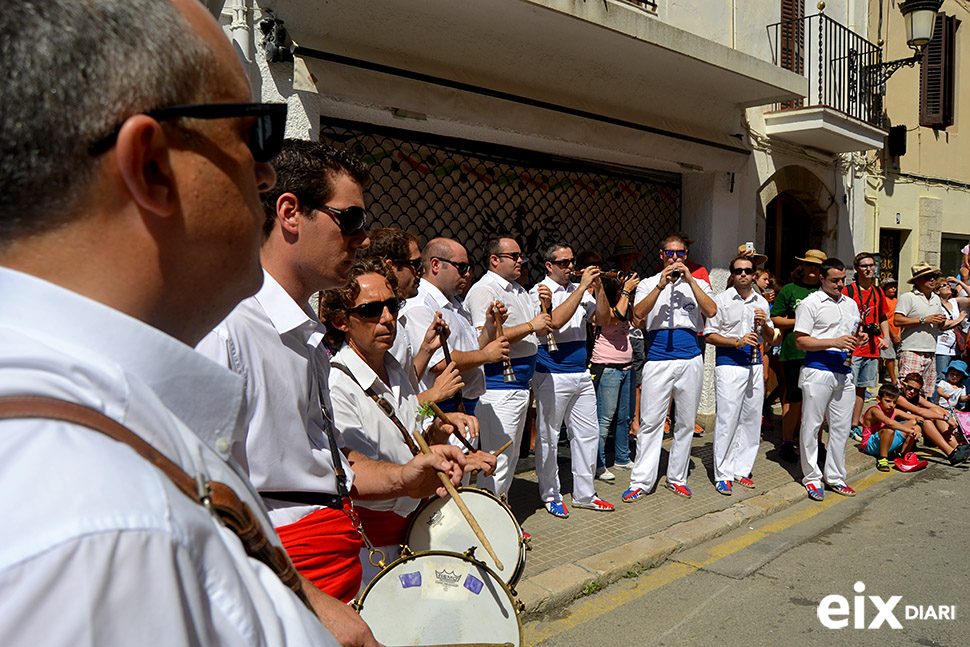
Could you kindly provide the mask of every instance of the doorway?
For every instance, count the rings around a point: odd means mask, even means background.
[[[802,256],[806,250],[813,247],[812,217],[798,199],[786,192],[780,194],[769,202],[766,214],[766,252],[768,259],[766,266],[775,276],[781,284],[789,283],[792,271],[801,263],[796,260],[796,256]]]

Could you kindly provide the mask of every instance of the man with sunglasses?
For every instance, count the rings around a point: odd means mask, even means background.
[[[503,236],[487,240],[485,247],[488,270],[469,290],[465,299],[465,305],[472,318],[472,323],[480,332],[497,323],[496,318],[503,319],[504,335],[510,345],[510,362],[513,378],[507,382],[504,377],[504,361],[484,363],[486,389],[480,398],[476,411],[480,426],[480,443],[482,449],[489,452],[498,450],[509,440],[513,441],[512,447],[500,454],[493,477],[479,480],[479,485],[497,495],[507,494],[513,479],[530,399],[530,383],[535,371],[538,336],[544,336],[552,325],[549,315],[540,312],[538,305],[518,283],[525,259],[517,242],[512,238]],[[539,293],[548,296],[548,289],[543,287]]]
[[[672,398],[676,408],[676,421],[673,426],[673,438],[670,450],[665,487],[680,496],[690,497],[691,493],[686,484],[695,420],[702,389],[704,368],[699,336],[706,318],[713,317],[717,311],[710,284],[692,275],[685,263],[687,256],[687,248],[682,238],[674,233],[663,240],[659,255],[664,267],[661,272],[640,282],[634,299],[636,316],[645,319],[647,360],[642,373],[641,403],[640,412],[641,422],[637,439],[637,453],[629,487],[622,496],[625,502],[635,501],[651,491],[657,481],[663,436],[664,421]]]
[[[258,258],[263,217],[259,195],[276,181],[269,161],[281,142],[285,108],[246,104],[252,94],[243,68],[219,25],[197,0],[12,0],[0,14],[4,53],[0,74],[7,82],[0,96],[0,386],[0,395],[53,397],[90,408],[124,426],[193,479],[223,483],[247,504],[272,547],[280,542],[251,483],[229,457],[234,444],[245,438],[244,380],[191,350],[242,299],[258,291],[263,277]],[[80,424],[33,416],[2,421],[0,465],[0,643],[7,645],[239,645],[335,645],[328,632],[266,564],[247,554],[243,544],[205,504],[209,498],[184,490],[130,445]],[[333,604],[325,611],[311,585],[307,595],[325,620],[348,611]]]
[[[435,238],[428,242],[423,251],[423,263],[426,270],[417,288],[417,294],[406,302],[402,315],[407,319],[405,329],[413,345],[439,313],[449,327],[450,333],[447,339],[451,358],[460,372],[464,385],[461,390],[462,406],[466,414],[474,416],[479,398],[485,390],[484,364],[499,362],[509,358],[509,344],[507,339],[496,335],[495,317],[488,311],[482,331],[474,329],[470,313],[457,298],[469,277],[471,270],[466,249],[458,242],[448,238]],[[439,348],[430,359],[428,372],[421,380],[421,388],[427,388],[447,367],[443,349]],[[458,404],[449,397],[437,402],[444,412],[457,412]]]
[[[561,425],[566,422],[569,437],[573,483],[572,503],[574,507],[602,511],[614,511],[614,506],[598,497],[593,483],[599,443],[599,429],[595,389],[587,365],[586,340],[586,325],[596,313],[600,321],[609,321],[610,306],[599,278],[600,270],[595,264],[585,268],[577,285],[571,281],[576,259],[572,247],[558,241],[546,247],[543,252],[547,277],[529,291],[533,301],[542,302],[543,309],[551,314],[556,350],[549,350],[550,335],[540,337],[533,387],[537,404],[536,467],[540,496],[547,511],[554,516],[566,518],[569,514],[562,497],[558,468],[557,451]],[[543,300],[539,295],[540,287],[545,287],[552,295]],[[592,287],[596,296],[591,296],[588,291]]]
[[[830,489],[843,496],[855,496],[855,491],[846,484],[845,451],[850,432],[854,402],[854,389],[851,365],[852,352],[860,345],[868,343],[868,333],[859,331],[860,313],[855,301],[844,295],[845,266],[838,258],[827,258],[820,266],[820,289],[806,297],[796,309],[793,333],[795,346],[805,353],[798,384],[803,394],[800,437],[801,445],[800,461],[803,474],[802,482],[810,499],[820,502],[823,498],[822,482]],[[823,468],[818,465],[819,432],[825,419],[828,423],[828,445]]]
[[[732,260],[729,267],[734,284],[715,297],[716,315],[708,320],[704,330],[706,340],[716,347],[715,376],[716,418],[714,432],[714,470],[715,488],[721,495],[731,495],[734,481],[748,488],[755,488],[751,475],[760,444],[760,424],[764,393],[762,344],[774,345],[776,332],[768,316],[769,304],[753,287],[755,269],[754,260],[748,255],[739,255]]]
[[[914,286],[912,290],[899,296],[894,314],[894,323],[900,329],[901,339],[897,373],[904,376],[914,372],[923,377],[923,395],[931,401],[935,395],[936,373],[936,353],[937,339],[947,318],[943,310],[940,298],[936,293],[937,282],[943,277],[939,269],[925,262],[920,262],[911,267],[911,278],[907,281]]]
[[[325,329],[307,302],[316,291],[345,286],[357,251],[367,243],[363,189],[370,177],[365,166],[352,152],[309,141],[288,140],[273,164],[278,180],[275,188],[263,194],[264,236],[260,257],[264,272],[264,287],[254,296],[244,301],[197,347],[200,352],[244,377],[249,414],[245,445],[234,448],[241,465],[246,467],[295,566],[321,590],[345,603],[356,595],[361,581],[360,536],[352,520],[353,509],[349,497],[379,499],[428,496],[440,489],[436,470],[446,472],[455,484],[460,482],[464,459],[454,447],[437,446],[438,454],[417,456],[404,466],[378,461],[337,445],[328,386],[329,362],[322,340]],[[373,644],[373,638],[357,617],[336,615],[351,643]]]

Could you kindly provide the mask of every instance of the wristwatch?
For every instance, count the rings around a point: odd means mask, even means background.
[[[921,324],[925,324],[925,316],[919,318],[919,323]]]

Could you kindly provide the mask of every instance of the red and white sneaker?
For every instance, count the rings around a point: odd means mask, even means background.
[[[856,495],[855,490],[843,483],[841,484],[826,484],[829,489],[843,496],[852,497]]]
[[[683,497],[687,498],[691,498],[691,493],[690,489],[683,485],[679,485],[673,484],[665,480],[664,487],[670,490],[676,494]]]
[[[572,504],[575,508],[579,508],[600,511],[614,511],[614,505],[601,499],[594,497],[592,501],[588,503],[581,503],[574,500]]]
[[[739,484],[747,488],[751,488],[752,489],[756,487],[752,479],[745,477],[740,477],[734,480]]]

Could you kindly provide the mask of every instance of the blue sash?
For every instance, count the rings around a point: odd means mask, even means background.
[[[701,354],[699,337],[695,331],[687,329],[662,329],[648,331],[647,348],[647,361],[686,359],[691,359]]]
[[[539,344],[536,360],[536,371],[543,373],[577,373],[587,371],[587,362],[586,343],[583,339],[578,341],[559,343],[557,351],[550,353],[546,345]]]
[[[462,398],[462,402],[467,415],[474,416],[479,399],[477,398],[472,399]],[[453,399],[436,402],[441,410],[446,413],[457,412],[457,407]]]
[[[747,367],[761,364],[761,356],[759,351],[756,356],[756,360],[752,361],[752,345],[744,345],[739,348],[723,347],[716,347],[715,353],[716,357],[716,366],[730,366]]]
[[[516,378],[511,382],[504,382],[504,366],[503,362],[488,363],[483,365],[486,381],[486,390],[528,390],[532,378],[535,372],[536,364],[536,355],[531,355],[526,357],[514,358],[510,361]]]
[[[844,363],[848,354],[845,352],[824,350],[826,351],[814,351],[806,352],[806,354],[803,366],[810,368],[822,370],[838,374],[847,374],[851,372],[851,366],[846,366]]]

